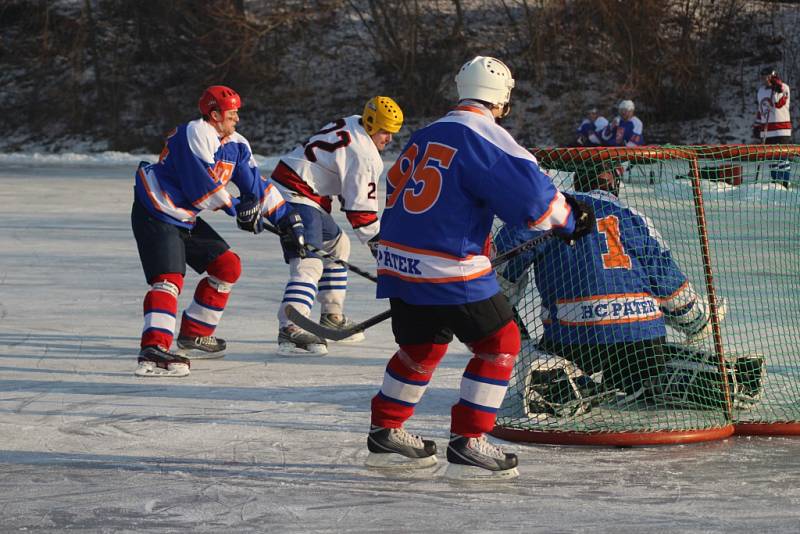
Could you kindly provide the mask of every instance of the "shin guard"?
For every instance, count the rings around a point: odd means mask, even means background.
[[[431,378],[433,373],[447,350],[447,344],[429,344],[401,345],[387,365],[382,386],[379,392],[372,400],[372,425],[389,428],[399,428],[413,413],[415,407],[423,395]]]
[[[155,277],[151,282],[151,288],[145,296],[143,306],[144,324],[140,343],[140,347],[153,346],[160,346],[166,349],[170,348],[174,335],[178,302],[178,298],[183,286],[183,276],[178,273],[166,273]]]
[[[195,291],[193,301],[183,313],[180,332],[181,336],[192,337],[212,336],[220,320],[234,284],[241,275],[241,261],[236,254],[228,250],[208,265],[207,270],[208,276],[200,281]]]
[[[511,321],[496,332],[478,341],[468,344],[474,355],[468,363],[462,378],[459,402],[453,406],[451,413],[451,433],[467,437],[477,437],[492,430],[495,423],[497,412],[504,398],[513,369],[514,362],[520,350],[520,341],[519,330],[515,322]]]

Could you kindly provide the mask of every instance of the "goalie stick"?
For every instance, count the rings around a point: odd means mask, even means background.
[[[339,341],[369,328],[391,317],[391,310],[387,310],[347,329],[334,329],[323,326],[302,314],[291,305],[286,305],[286,316],[301,328],[320,337],[335,341]],[[495,257],[492,261],[492,267],[496,267],[512,258],[530,250],[556,236],[552,230],[544,232],[540,235],[513,248],[506,252]]]

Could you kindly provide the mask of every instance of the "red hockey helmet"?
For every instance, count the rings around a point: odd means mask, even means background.
[[[205,116],[209,115],[211,111],[216,109],[221,112],[239,109],[242,105],[241,97],[232,89],[226,86],[219,85],[215,85],[207,88],[203,93],[199,100],[198,105],[201,114]]]

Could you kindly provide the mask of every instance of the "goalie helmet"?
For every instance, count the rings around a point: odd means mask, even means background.
[[[242,103],[241,98],[238,93],[229,87],[220,85],[215,85],[207,88],[201,96],[198,102],[198,108],[203,116],[209,116],[212,110],[216,110],[224,113],[226,110],[236,110],[242,107]]]
[[[494,105],[504,106],[509,103],[511,90],[516,85],[510,70],[502,61],[491,57],[478,56],[466,62],[461,68],[455,78],[459,100],[474,99]]]
[[[620,165],[614,165],[604,162],[597,162],[587,161],[581,168],[577,169],[573,176],[573,187],[576,192],[589,192],[595,190],[601,190],[606,191],[618,196],[620,187],[620,179],[624,172],[624,167]]]
[[[394,100],[386,96],[375,96],[368,101],[365,106],[362,115],[362,121],[365,129],[369,135],[373,135],[381,130],[394,134],[398,132],[402,126],[404,118],[402,110]]]

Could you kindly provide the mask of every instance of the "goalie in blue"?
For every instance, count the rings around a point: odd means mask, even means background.
[[[703,408],[720,407],[724,400],[721,375],[716,368],[715,355],[693,349],[690,345],[711,334],[710,307],[707,299],[698,293],[675,261],[667,244],[653,225],[645,216],[618,199],[621,168],[589,162],[574,175],[573,184],[576,198],[592,206],[598,225],[587,237],[570,246],[559,240],[551,240],[501,266],[497,277],[512,304],[517,304],[526,289],[530,266],[541,301],[542,336],[535,343],[538,350],[562,358],[578,367],[581,374],[602,380],[603,390],[613,390],[624,396],[668,399]],[[758,360],[731,364],[729,376],[735,398],[749,401],[758,397],[764,358],[753,356]],[[534,237],[536,233],[527,229],[504,226],[493,237],[499,254]],[[666,342],[667,325],[685,335],[688,347]],[[722,299],[718,308],[720,321],[724,318],[726,303]],[[735,368],[740,368],[746,376],[735,377]]]

